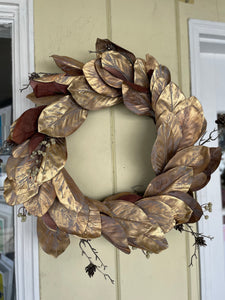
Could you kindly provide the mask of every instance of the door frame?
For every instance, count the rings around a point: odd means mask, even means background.
[[[221,201],[220,178],[219,169],[213,175],[208,185],[203,189],[197,193],[197,198],[201,205],[202,203],[213,202],[213,213],[207,221],[203,218],[198,222],[198,230],[202,233],[213,236],[214,240],[207,242],[208,246],[200,248],[200,264],[201,286],[201,299],[204,300],[218,299],[217,300],[224,299],[225,291],[225,275],[224,252],[223,232],[222,231]],[[208,113],[208,108],[205,116],[209,126],[209,131],[213,129],[212,126],[215,126],[216,106],[212,104],[213,99],[209,103],[209,99],[202,99],[201,94],[201,61],[200,57],[201,53],[201,45],[210,45],[211,53],[217,53],[216,45],[223,43],[225,46],[225,23],[207,21],[191,19],[189,21],[189,34],[190,56],[191,78],[191,94],[195,96],[199,99],[203,106],[211,109],[211,113]],[[209,146],[213,147],[218,145],[218,141],[209,144]]]
[[[34,72],[34,48],[33,25],[33,0],[0,0],[0,23],[12,24],[12,63],[13,99],[13,121],[17,118],[26,110],[34,106],[24,97],[29,91],[20,92],[20,90],[26,86],[28,82],[28,74]],[[36,219],[33,217],[28,217],[26,222],[22,223],[17,216],[18,206],[14,209],[15,251],[15,262],[16,290],[17,300],[40,300],[39,289],[39,261],[38,242],[36,230]]]

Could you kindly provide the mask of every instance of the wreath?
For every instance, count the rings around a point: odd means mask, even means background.
[[[158,253],[169,246],[164,235],[176,225],[197,222],[203,214],[202,208],[193,196],[194,192],[204,187],[219,164],[221,157],[221,148],[210,148],[196,143],[206,130],[206,122],[200,102],[194,97],[186,98],[177,85],[171,81],[170,71],[167,67],[159,64],[155,58],[148,54],[145,59],[136,58],[133,53],[107,40],[96,39],[96,58],[84,64],[72,58],[64,56],[51,55],[56,64],[64,72],[59,74],[31,74],[29,83],[34,91],[26,97],[39,106],[26,111],[12,124],[8,141],[12,146],[12,152],[6,165],[7,175],[4,186],[4,198],[9,205],[23,204],[19,216],[25,217],[25,212],[38,217],[37,224],[37,231],[40,244],[45,252],[56,257],[66,249],[70,242],[69,233],[88,240],[102,236],[123,252],[130,253],[130,246],[152,253]],[[101,201],[86,197],[77,186],[64,167],[67,157],[66,138],[79,128],[88,116],[88,111],[111,107],[122,102],[131,111],[140,116],[148,116],[154,119],[157,131],[157,136],[151,154],[151,163],[156,175],[142,194],[126,192],[112,195]]]

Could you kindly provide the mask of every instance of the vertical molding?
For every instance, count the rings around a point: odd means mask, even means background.
[[[178,0],[175,0],[175,10],[176,28],[176,34],[177,52],[177,62],[178,80],[178,85],[182,90],[182,80],[181,63],[181,39],[180,22],[180,15],[179,4]]]

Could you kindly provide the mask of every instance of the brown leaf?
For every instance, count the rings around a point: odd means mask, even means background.
[[[83,109],[75,103],[71,96],[67,95],[69,96],[65,96],[58,101],[48,106],[44,109],[40,115],[38,122],[38,131],[53,137],[65,137],[70,135],[80,127],[85,120],[88,114],[87,110]]]
[[[69,91],[71,92],[72,96],[79,105],[84,108],[90,110],[97,110],[102,108],[109,107],[113,106],[121,102],[121,97],[117,97],[113,98],[101,95],[97,93],[93,90],[91,88],[87,83],[84,77],[80,76],[75,78],[69,87]]]
[[[97,72],[96,68],[95,67],[95,60],[92,60],[90,61],[84,65],[83,70],[85,77],[88,83],[94,91],[102,95],[110,97],[115,97],[120,96],[121,93],[120,90],[119,90],[108,85],[103,81]]]
[[[67,89],[68,85],[61,84],[54,82],[49,82],[51,83],[45,82],[39,82],[35,80],[30,80],[30,84],[36,97],[38,98],[40,97],[44,97],[51,96],[59,94],[68,94],[68,93]]]
[[[178,191],[176,192],[169,193],[173,196],[174,196],[179,199],[185,202],[192,210],[193,211],[189,220],[188,219],[188,223],[194,223],[198,221],[201,217],[203,214],[202,208],[201,207],[197,201],[192,197],[189,194]]]
[[[29,94],[25,97],[27,98],[33,102],[38,105],[49,105],[59,100],[65,96],[61,94],[57,95],[49,96],[45,97],[37,98],[34,93],[30,93],[32,94]]]
[[[13,135],[13,131],[16,125],[17,121],[18,120],[15,120],[10,127],[10,132],[8,138],[7,136],[7,141],[12,141]]]
[[[39,146],[41,142],[45,139],[46,135],[43,134],[38,132],[39,133],[36,133],[30,138],[29,143],[29,154],[30,154]]]
[[[209,148],[210,154],[210,161],[207,167],[204,171],[205,174],[209,176],[210,175],[218,168],[221,160],[222,154],[222,149],[219,147],[215,147],[213,148]]]
[[[48,212],[42,216],[41,219],[48,228],[52,230],[56,231],[58,228],[56,224],[49,214]]]
[[[62,73],[55,73],[57,74],[45,75],[42,76],[34,79],[36,80],[34,81],[38,82],[49,83],[54,82],[60,84],[66,85],[67,86],[71,83],[74,78],[74,76],[67,76],[66,74]]]
[[[172,191],[179,191],[186,192],[189,190],[192,180],[193,172],[192,168],[183,166],[179,166],[181,167],[176,167],[166,172],[159,175],[152,180],[148,186],[145,192],[144,197],[154,196],[163,194],[167,194]]]
[[[16,143],[19,144],[23,143],[25,141],[29,138],[35,133],[37,132],[37,129],[38,119],[41,112],[45,107],[46,106],[40,106],[33,108],[29,109],[22,114],[17,120],[16,124],[14,128],[11,140]]]
[[[101,56],[101,54],[105,52],[106,51],[113,50],[118,52],[128,59],[132,64],[134,63],[136,58],[135,58],[134,54],[127,50],[119,46],[107,39],[101,39],[97,38],[96,43],[96,49],[97,53]]]
[[[210,151],[208,147],[202,146],[192,146],[187,148],[186,148],[176,153],[173,157],[167,164],[164,170],[165,171],[174,168],[178,166],[183,166],[192,167],[193,169],[194,175],[200,173],[206,169],[210,161]]]
[[[56,257],[63,253],[66,249],[70,243],[69,235],[59,230],[54,231],[49,229],[45,224],[41,218],[38,218],[37,223],[37,229],[38,239],[41,246],[44,251],[48,254],[50,254]]]
[[[83,66],[83,63],[76,60],[72,58],[66,56],[52,55],[52,56],[57,66],[61,69],[68,75],[74,76],[81,75],[83,74],[82,70]]]
[[[25,157],[29,155],[29,144],[30,140],[29,139],[27,140],[21,144],[17,146],[14,147],[12,151],[12,154],[13,158],[21,158]]]
[[[102,61],[102,67],[108,71],[113,75],[123,80],[124,81],[128,81],[133,82],[133,67],[131,63],[121,54],[117,52],[113,51],[107,51],[102,54],[102,58],[101,63]]]
[[[137,58],[134,64],[134,83],[137,85],[143,86],[144,87],[149,88],[149,81],[146,68],[146,62],[143,60],[139,58]]]
[[[42,184],[39,188],[38,194],[37,194],[24,203],[24,205],[28,212],[33,215],[40,217],[46,214],[46,213],[52,205],[55,200],[56,196],[56,193],[53,185],[51,180]]]
[[[152,116],[153,112],[151,108],[150,99],[150,98],[149,94],[138,92],[133,89],[127,85],[125,84],[122,85],[123,100],[126,107],[134,113],[138,115],[147,115]]]
[[[135,204],[137,205],[143,210],[150,219],[153,224],[154,222],[160,226],[164,233],[168,232],[173,228],[175,224],[174,217],[173,213],[170,207],[165,203],[164,203],[158,199],[158,200],[150,198],[145,198],[140,200]]]
[[[153,87],[157,79],[161,78],[165,79],[165,81],[169,83],[171,81],[171,77],[169,69],[165,66],[161,65],[157,65],[159,66],[156,66],[152,75],[150,83],[150,89],[152,92],[153,88]]]
[[[103,235],[105,239],[106,239],[116,247],[125,253],[128,254],[130,253],[130,248],[129,250],[126,234],[122,226],[114,219],[108,216],[104,215],[101,214],[102,236]]]
[[[123,200],[128,201],[133,203],[141,199],[142,197],[137,194],[128,192],[123,192],[121,193],[117,193],[110,196],[104,199],[104,202],[110,200]]]
[[[157,61],[154,57],[149,54],[146,54],[146,69],[148,75],[150,73],[151,76],[153,72],[159,65]]]
[[[181,130],[178,122],[174,115],[170,113],[168,113],[166,118],[164,118],[163,122],[158,129],[157,133],[157,137],[152,149],[151,158],[152,167],[156,174],[160,174],[169,160],[173,157],[177,150],[182,136]]]
[[[157,78],[155,82],[151,91],[152,95],[152,107],[155,112],[156,108],[156,104],[158,99],[162,92],[168,84],[171,81],[167,78],[168,79],[162,78]]]
[[[200,173],[194,176],[193,177],[192,183],[190,187],[190,191],[192,191],[193,192],[201,189],[208,184],[209,181],[211,176],[209,175],[207,175],[203,172]]]
[[[102,67],[101,61],[100,59],[96,59],[95,62],[95,66],[96,70],[103,81],[110,86],[119,89],[121,89],[123,81],[123,80],[120,79],[114,76],[109,72],[103,68]],[[119,90],[119,91],[121,95],[121,90]]]
[[[87,203],[88,201],[89,209],[89,214],[88,219],[87,226],[84,232],[81,236],[83,238],[89,239],[92,238],[96,238],[101,236],[102,226],[100,213],[96,206],[94,205],[92,200],[86,199]]]

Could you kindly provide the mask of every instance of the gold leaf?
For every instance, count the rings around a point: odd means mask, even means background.
[[[102,54],[102,60],[101,60],[103,68],[105,69],[115,76],[125,81],[133,82],[133,67],[129,60],[121,54],[117,52],[113,51],[107,51]]]
[[[37,176],[36,180],[39,185],[43,183],[44,182],[51,180],[64,166],[67,158],[66,141],[66,140],[62,138],[60,139],[56,139],[56,143],[55,144],[49,143],[49,147],[46,147],[45,153],[46,153],[42,160],[40,167],[40,170]]]
[[[68,76],[65,74],[59,73],[61,74],[57,74],[45,75],[38,78],[35,78],[35,81],[44,83],[48,83],[55,82],[59,84],[68,85],[73,81],[74,77],[75,76]]]
[[[192,180],[193,175],[193,171],[191,167],[179,166],[181,167],[176,167],[166,172],[159,175],[152,180],[148,186],[145,192],[144,197],[154,196],[162,194],[167,194],[172,191],[179,191],[186,192],[189,190]]]
[[[49,209],[52,205],[56,197],[56,193],[51,181],[51,180],[42,184],[39,188],[38,194],[31,198],[27,201],[24,204],[25,207],[30,214],[40,217],[44,215]]]
[[[120,79],[114,76],[109,72],[103,68],[102,69],[101,61],[100,59],[96,59],[95,62],[95,66],[96,70],[103,81],[110,86],[115,88],[120,89],[122,86],[123,80]],[[121,95],[121,90],[120,93]]]
[[[212,147],[214,148],[209,148],[210,154],[210,161],[207,167],[204,171],[207,175],[211,175],[219,166],[221,160],[222,154],[222,149],[219,147]]]
[[[130,253],[130,248],[129,250],[126,234],[122,226],[114,219],[110,217],[105,215],[101,215],[102,233],[102,234],[104,237],[105,238],[116,247],[125,253],[128,254]]]
[[[75,103],[71,96],[67,95],[67,96],[62,97],[59,101],[55,102],[43,109],[39,117],[38,124],[38,131],[47,135],[54,137],[64,137],[68,136],[78,129],[86,119],[88,113],[87,110],[83,109]]]
[[[101,218],[100,213],[96,206],[93,203],[93,201],[86,198],[87,203],[88,201],[89,209],[89,214],[88,219],[87,226],[84,232],[83,234],[82,232],[82,238],[88,238],[86,239],[92,238],[96,238],[101,236],[101,228],[102,230]]]
[[[133,89],[127,85],[125,84],[122,85],[123,100],[126,107],[133,112],[138,115],[148,115],[152,116],[152,112],[153,113],[151,108],[150,99],[149,95],[145,93],[139,92]]]
[[[60,100],[64,95],[59,94],[59,95],[48,96],[44,97],[37,98],[34,93],[30,93],[32,94],[29,94],[25,97],[27,98],[33,102],[38,105],[49,105],[55,102]]]
[[[23,143],[13,148],[12,152],[12,156],[15,158],[23,158],[29,155],[29,144],[30,140],[29,139],[27,140]]]
[[[165,116],[168,118],[164,118],[163,122],[158,129],[157,133],[157,137],[152,149],[151,158],[152,167],[156,174],[160,174],[164,168],[167,163],[176,152],[180,142],[182,135],[180,127],[178,122],[174,115],[170,113],[169,113]]]
[[[72,96],[79,105],[84,108],[90,110],[97,110],[101,108],[110,107],[115,105],[121,102],[121,97],[116,97],[114,98],[101,95],[97,93],[93,90],[91,88],[87,83],[84,77],[82,76],[77,76],[73,81],[69,87],[68,90],[71,92]]]
[[[171,77],[169,69],[165,66],[161,65],[157,65],[159,66],[156,66],[152,75],[150,83],[150,89],[152,92],[153,88],[153,87],[155,83],[158,78],[162,78],[166,80],[165,81],[169,83],[171,81]]]
[[[171,209],[167,204],[160,201],[159,198],[157,201],[156,199],[152,200],[152,198],[144,198],[144,199],[137,201],[136,204],[137,205],[143,210],[150,219],[152,223],[156,222],[161,228],[162,229],[164,233],[168,232],[173,228],[175,224],[174,217],[173,213]]]
[[[145,61],[139,58],[136,60],[134,64],[134,82],[137,86],[138,85],[148,88],[149,86],[149,81],[146,69]]]
[[[90,61],[84,65],[83,70],[85,77],[88,83],[94,91],[102,95],[110,97],[116,97],[120,95],[121,93],[119,89],[113,88],[105,83],[100,77],[95,67],[95,60],[92,60]]]
[[[155,82],[151,91],[152,95],[152,107],[155,112],[156,108],[156,104],[158,99],[162,92],[168,84],[171,81],[167,79],[163,78],[157,78]]]
[[[151,71],[154,71],[159,65],[157,61],[154,57],[149,54],[146,54],[146,69],[147,73]]]
[[[37,223],[37,233],[39,242],[42,248],[47,254],[51,254],[55,257],[57,257],[64,252],[70,243],[69,235],[68,234],[57,229],[56,231],[49,229],[45,224],[41,218],[38,218]]]
[[[18,120],[18,119],[14,121],[10,127],[10,131],[9,135],[7,139],[7,141],[9,141],[13,139],[13,132],[15,127]]]
[[[202,146],[193,146],[186,148],[176,153],[170,161],[169,161],[164,170],[168,170],[174,168],[178,166],[183,166],[192,167],[193,169],[194,175],[200,173],[205,170],[208,165],[210,161],[210,151],[208,147]]]
[[[203,172],[200,173],[194,176],[193,177],[192,183],[190,187],[190,191],[195,192],[193,191],[197,191],[203,188],[208,183],[210,179],[210,175],[208,176]]]
[[[57,66],[61,69],[68,75],[70,75],[75,76],[80,75],[83,73],[82,70],[84,64],[83,63],[76,60],[72,58],[66,56],[52,55],[53,58]]]
[[[156,120],[158,119],[161,114],[165,111],[168,111],[173,112],[178,104],[186,98],[179,88],[175,83],[171,82],[165,87],[157,101],[156,106],[155,115],[156,113]]]

